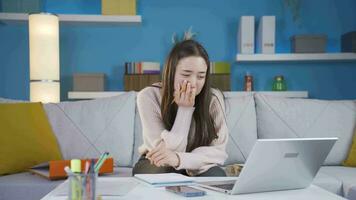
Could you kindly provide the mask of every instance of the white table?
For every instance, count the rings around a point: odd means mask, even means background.
[[[105,200],[124,199],[132,199],[136,200],[145,199],[168,199],[172,200],[179,199],[190,199],[195,200],[206,199],[210,200],[215,199],[225,199],[248,200],[264,200],[268,199],[279,200],[305,200],[309,199],[314,200],[340,200],[345,198],[329,192],[317,186],[313,185],[305,189],[294,190],[290,190],[271,192],[255,193],[251,194],[229,195],[201,188],[207,192],[207,195],[200,197],[195,197],[191,198],[183,197],[167,191],[163,188],[156,188],[143,183],[136,179],[131,177],[100,177],[98,181],[113,181],[119,185],[122,185],[122,187],[127,187],[127,183],[134,183],[135,186],[124,196],[104,196],[101,198]],[[63,191],[66,182],[64,182],[44,197],[43,196],[42,200],[64,200],[68,198],[65,196],[59,196],[58,193],[61,189],[63,193]],[[200,178],[196,178],[196,182],[212,180],[218,181],[216,180],[227,177],[204,177]]]

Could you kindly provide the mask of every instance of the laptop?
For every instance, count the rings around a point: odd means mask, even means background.
[[[204,182],[199,183],[199,186],[228,194],[239,194],[261,192],[296,189],[300,189],[308,187],[313,180],[320,167],[323,163],[337,139],[338,138],[290,138],[286,139],[258,139],[251,151],[237,180]]]

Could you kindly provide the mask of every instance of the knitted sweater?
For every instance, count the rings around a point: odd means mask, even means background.
[[[214,89],[212,89],[212,99],[210,105],[210,112],[213,118],[218,138],[213,140],[209,146],[203,146],[196,148],[190,152],[186,152],[186,147],[189,139],[193,139],[195,130],[194,120],[192,120],[193,113],[195,108],[193,107],[183,107],[179,106],[177,112],[175,120],[171,130],[166,130],[163,124],[160,106],[162,97],[161,95],[160,88],[154,87],[147,87],[140,91],[137,96],[137,105],[142,124],[143,143],[139,148],[139,153],[144,154],[156,147],[162,139],[165,142],[166,148],[176,152],[180,160],[180,165],[176,168],[177,170],[186,169],[188,174],[193,176],[205,172],[210,168],[218,164],[223,165],[225,160],[227,159],[226,146],[228,139],[228,130],[225,117],[225,105],[221,93]]]

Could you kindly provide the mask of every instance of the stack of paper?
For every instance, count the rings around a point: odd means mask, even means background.
[[[135,177],[138,179],[150,184],[155,187],[166,186],[183,185],[192,184],[194,180],[192,177],[185,176],[181,174],[173,173],[164,173],[160,174],[135,174]]]

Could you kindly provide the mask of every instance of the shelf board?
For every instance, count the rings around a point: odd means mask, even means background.
[[[239,91],[227,91],[223,94],[227,97],[231,97],[242,96],[240,97],[251,95],[255,93],[280,97],[303,98],[308,98],[308,91],[287,91],[283,92],[265,91],[255,91],[251,92]],[[110,91],[90,92],[83,92],[71,91],[69,92],[68,93],[68,99],[74,99],[72,100],[78,99],[76,100],[83,99],[94,99],[99,98],[110,97],[123,94],[127,92],[123,91]]]
[[[356,53],[295,53],[289,54],[285,53],[287,54],[237,54],[236,59],[237,62],[268,62],[299,61],[356,61]]]
[[[86,15],[66,14],[60,14],[58,15],[60,23],[69,24],[82,24],[80,23],[89,24],[109,24],[130,25],[136,25],[141,24],[142,20],[141,16],[140,15],[130,16],[126,16],[104,15]],[[28,14],[26,13],[0,13],[0,21],[7,22],[27,22],[28,20]]]
[[[225,91],[224,94],[225,97],[229,97],[244,96],[252,95],[256,93],[271,96],[281,97],[296,98],[308,98],[309,96],[308,91],[268,91],[254,91],[250,92],[244,91]]]
[[[110,97],[120,95],[126,93],[123,91],[105,91],[91,92],[87,92],[72,91],[68,92],[68,99],[94,99],[99,98]]]

